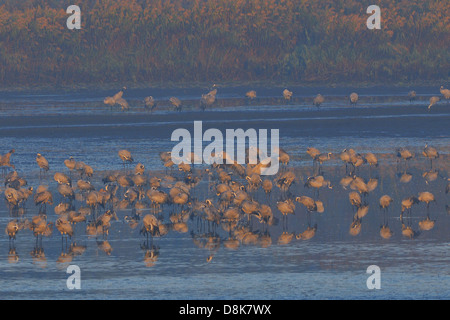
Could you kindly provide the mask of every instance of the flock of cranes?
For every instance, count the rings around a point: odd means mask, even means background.
[[[128,102],[122,97],[127,87],[123,87],[123,89],[111,97],[106,97],[104,100],[104,104],[108,105],[112,108],[113,106],[118,105],[121,107],[122,111],[126,111],[130,109]],[[204,111],[208,108],[212,107],[216,101],[217,90],[217,86],[214,84],[206,94],[202,94],[200,100],[200,108]],[[144,105],[146,110],[153,111],[157,108],[157,102],[152,96],[144,97]],[[183,101],[176,97],[170,97],[169,100],[170,104],[175,111],[181,112],[183,107]],[[319,108],[325,101],[325,97],[319,93],[313,99],[312,104]],[[349,96],[349,102],[353,107],[359,102],[359,96],[356,92],[352,92]],[[287,102],[291,101],[294,92],[284,89],[282,93],[282,98]],[[443,98],[448,101],[450,100],[450,89],[445,89],[442,85],[440,88],[440,92]],[[257,95],[255,90],[246,91],[245,97],[250,101],[256,99]],[[442,99],[438,96],[432,96],[429,100],[428,110]],[[411,90],[408,94],[409,101],[412,102],[417,99],[417,93]]]
[[[128,102],[123,98],[124,91],[128,88],[124,87],[117,93],[111,97],[106,97],[104,100],[104,104],[108,105],[111,108],[117,105],[121,107],[122,111],[126,111],[130,109]],[[216,100],[216,96],[217,92],[216,85],[213,85],[209,92],[205,94],[202,94],[200,101],[200,107],[203,111],[207,108],[212,106]],[[158,103],[152,96],[144,97],[144,105],[146,110],[153,111],[157,108]],[[183,102],[179,98],[175,97],[170,97],[169,101],[174,110],[174,111],[181,112],[183,107]]]
[[[193,242],[198,246],[209,250],[208,263],[221,246],[233,250],[243,244],[257,244],[265,247],[271,245],[270,228],[281,223],[282,233],[277,240],[278,244],[287,244],[294,240],[310,240],[317,234],[317,224],[312,224],[312,216],[326,212],[328,200],[333,194],[337,184],[344,190],[348,190],[349,208],[353,208],[353,217],[349,229],[349,235],[355,236],[361,233],[363,221],[369,212],[369,197],[379,186],[378,178],[372,178],[373,171],[381,165],[376,155],[372,153],[361,154],[352,149],[346,149],[339,153],[322,152],[311,146],[305,152],[312,160],[311,175],[305,178],[289,166],[292,156],[283,149],[279,150],[279,159],[283,169],[275,176],[261,176],[262,163],[255,165],[241,165],[237,163],[196,168],[187,161],[176,166],[172,161],[170,152],[161,152],[159,156],[164,170],[147,171],[143,163],[135,164],[135,159],[129,150],[120,150],[117,154],[124,168],[96,174],[90,166],[71,157],[63,162],[68,172],[54,172],[53,177],[55,188],[50,188],[47,176],[50,169],[49,161],[41,154],[37,154],[36,163],[40,170],[39,185],[36,189],[14,170],[5,175],[3,192],[11,217],[5,231],[10,240],[10,251],[14,254],[14,240],[24,230],[30,230],[36,238],[36,255],[43,254],[42,239],[51,236],[55,227],[61,235],[62,247],[80,231],[79,224],[84,225],[84,234],[96,238],[98,245],[109,255],[113,249],[107,240],[111,229],[111,223],[119,218],[116,212],[129,211],[121,220],[134,229],[139,229],[145,240],[146,256],[153,264],[157,258],[153,238],[166,236],[169,232],[187,233],[190,229]],[[380,236],[385,239],[391,238],[394,232],[389,222],[389,208],[396,202],[401,203],[401,232],[404,237],[413,239],[422,232],[432,230],[436,221],[431,219],[429,211],[430,204],[436,201],[434,194],[429,191],[423,191],[416,194],[409,194],[402,201],[384,193],[377,202],[384,220],[380,228]],[[333,177],[327,178],[322,164],[339,159],[345,166],[345,176],[337,182]],[[399,148],[393,156],[397,159],[397,171],[406,175],[408,163],[417,156],[405,148]],[[306,228],[299,233],[289,232],[289,216],[306,214]],[[415,230],[411,223],[412,207],[421,203],[426,204],[426,217],[418,223],[419,230]],[[426,145],[420,154],[430,161],[432,171],[433,161],[440,158],[439,152],[432,146]],[[2,167],[16,169],[11,162],[12,151],[0,157]],[[27,218],[27,200],[32,198],[38,211],[33,217]],[[67,259],[75,255],[76,242],[72,242],[69,251],[62,251]],[[369,166],[369,176],[366,180],[360,171],[363,166]],[[445,193],[449,193],[450,181],[448,177]],[[219,236],[219,227],[226,233],[226,237]],[[321,189],[330,190],[324,194],[318,194]],[[54,213],[49,212],[49,206],[54,206]],[[149,237],[152,241],[149,247]]]
[[[380,161],[375,153],[359,153],[350,148],[337,153],[323,152],[313,147],[308,147],[304,156],[313,160],[306,176],[290,165],[292,155],[282,149],[279,150],[280,172],[275,176],[261,176],[263,164],[249,165],[232,164],[195,167],[188,161],[175,166],[170,152],[160,152],[161,168],[149,171],[143,163],[137,163],[131,152],[125,149],[118,151],[116,160],[122,164],[121,169],[113,168],[106,172],[95,172],[93,167],[72,157],[64,161],[65,171],[53,172],[49,180],[52,164],[40,152],[36,156],[36,169],[39,168],[39,185],[29,186],[25,175],[20,174],[13,162],[14,149],[0,156],[0,165],[4,182],[0,190],[9,209],[10,219],[4,230],[10,241],[10,257],[16,257],[14,244],[18,236],[28,229],[37,240],[33,256],[43,258],[43,238],[51,237],[56,229],[66,247],[61,257],[65,262],[84,251],[73,239],[81,233],[96,238],[98,247],[109,255],[113,249],[108,239],[114,220],[121,220],[132,229],[138,229],[143,239],[146,264],[153,265],[158,259],[159,252],[152,239],[163,237],[171,232],[190,233],[194,244],[209,251],[206,261],[210,262],[219,248],[236,249],[242,245],[258,245],[265,247],[272,245],[271,229],[280,224],[282,231],[277,240],[277,244],[287,244],[295,240],[311,240],[319,232],[315,217],[330,211],[330,198],[348,190],[347,211],[353,210],[348,233],[352,236],[359,235],[368,215],[377,210],[382,219],[379,234],[383,239],[390,239],[395,233],[390,212],[394,204],[399,207],[400,232],[404,237],[412,239],[434,228],[435,223],[430,214],[430,207],[443,191],[423,190],[415,194],[385,194],[385,189],[374,199],[373,193],[380,190],[379,166],[390,167],[392,163]],[[437,149],[427,144],[418,155],[405,148],[399,148],[391,155],[396,161],[398,180],[402,185],[410,183],[413,175],[407,170],[411,162],[420,157],[429,161],[429,167],[422,176],[427,188],[440,178],[446,179],[445,195],[450,192],[450,180],[434,168],[441,157]],[[112,108],[118,105],[125,111],[131,109],[124,97],[127,88],[123,87],[118,93],[104,99],[104,103]],[[200,109],[205,110],[215,104],[218,90],[214,84],[200,99]],[[346,174],[341,179],[326,175],[323,168],[338,160]],[[425,205],[426,215],[414,226],[411,219],[413,208]],[[290,232],[293,216],[305,217],[304,228],[299,232]],[[159,103],[150,95],[143,100],[146,110],[154,111]],[[182,112],[184,102],[175,96],[168,99],[175,111]],[[311,103],[318,108],[325,102],[325,96],[318,94]],[[281,96],[287,102],[293,98],[294,92],[284,89]],[[349,104],[356,105],[360,96],[354,92],[349,95]],[[440,93],[444,99],[450,100],[450,91],[441,86]],[[244,95],[250,101],[257,98],[256,90],[251,90]],[[416,91],[410,91],[407,98],[412,102],[417,98]],[[432,96],[428,110],[442,98]],[[33,200],[36,210],[28,204]],[[72,242],[67,252],[68,239]],[[36,214],[29,216],[30,210]]]

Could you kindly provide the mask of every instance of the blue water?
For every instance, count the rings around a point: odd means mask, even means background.
[[[273,243],[267,247],[241,244],[237,250],[226,249],[224,243],[230,235],[219,227],[214,234],[198,225],[195,219],[190,220],[188,233],[171,232],[147,244],[144,236],[123,221],[132,209],[116,210],[119,220],[113,222],[107,240],[113,250],[109,256],[100,247],[104,237],[90,238],[85,234],[85,224],[77,224],[74,238],[65,243],[55,228],[51,237],[42,239],[45,258],[37,259],[32,253],[37,244],[30,230],[21,230],[12,245],[3,231],[11,217],[5,201],[0,200],[0,299],[388,299],[450,299],[450,217],[446,211],[450,198],[445,192],[449,170],[450,136],[449,126],[450,112],[445,102],[441,102],[429,112],[425,111],[429,97],[438,94],[437,88],[420,88],[418,101],[411,103],[405,98],[410,88],[359,88],[360,102],[357,107],[349,107],[346,97],[354,88],[297,88],[296,100],[288,105],[276,100],[282,89],[258,88],[259,101],[248,103],[242,98],[246,90],[238,87],[219,90],[218,98],[223,102],[205,113],[198,111],[194,103],[205,89],[130,89],[125,94],[133,109],[127,113],[110,109],[102,105],[103,96],[114,94],[114,90],[84,90],[65,93],[43,92],[9,92],[0,96],[0,154],[16,148],[12,160],[20,175],[27,179],[29,187],[48,183],[56,204],[63,200],[57,193],[53,175],[57,171],[67,172],[62,161],[71,156],[92,166],[95,171],[93,183],[98,191],[102,186],[101,179],[106,171],[123,169],[116,152],[124,147],[130,150],[137,162],[144,163],[150,176],[165,174],[158,153],[170,150],[174,144],[169,137],[175,128],[193,129],[193,120],[202,120],[205,128],[280,128],[280,144],[292,157],[289,167],[295,168],[298,181],[291,190],[294,195],[315,196],[314,191],[303,186],[306,178],[312,174],[311,160],[305,152],[307,147],[314,146],[325,152],[338,153],[349,146],[362,153],[373,152],[380,156],[380,166],[372,170],[365,166],[358,174],[365,178],[378,177],[380,186],[368,197],[369,213],[363,220],[361,234],[355,237],[348,234],[354,212],[348,201],[348,191],[339,186],[339,181],[345,174],[345,168],[337,157],[324,165],[324,175],[335,187],[331,190],[321,190],[318,198],[324,202],[325,212],[321,214],[313,213],[309,224],[304,207],[297,204],[296,215],[288,217],[288,228],[284,231],[281,223],[268,229]],[[399,218],[401,199],[422,191],[432,191],[437,199],[430,206],[430,217],[437,222],[431,231],[422,231],[414,241],[403,237]],[[398,183],[395,151],[400,145],[417,153],[408,170],[414,176],[409,184]],[[429,169],[429,161],[419,155],[426,143],[437,147],[442,156],[433,164],[440,178],[427,184],[421,174]],[[389,225],[395,234],[388,240],[382,239],[378,233],[384,217],[378,206],[378,199],[384,194],[389,194],[395,199],[388,213]],[[317,235],[309,241],[294,240],[285,246],[277,243],[283,231],[298,234],[316,223]],[[81,268],[81,290],[67,290],[67,267],[73,263]],[[377,264],[381,269],[381,290],[368,290],[366,268]],[[38,151],[49,160],[51,169],[46,178],[40,180],[35,158]],[[280,196],[277,189],[268,201],[261,191],[253,195],[258,202],[269,204],[277,218],[282,219],[275,203]],[[193,237],[213,236],[220,244],[217,250],[196,247]],[[169,109],[167,99],[175,95],[190,103],[180,115]],[[426,218],[426,206],[420,203],[414,210],[409,223],[418,232],[418,222]],[[160,108],[151,115],[144,110],[141,102],[146,95],[153,95],[160,103]],[[309,101],[319,92],[326,96],[326,101],[319,111]],[[197,188],[195,196],[201,200],[211,196],[204,181]],[[30,219],[39,212],[30,198],[24,218]],[[69,254],[70,242],[86,247],[81,255]],[[152,250],[158,256],[153,265],[144,260],[147,250]],[[167,223],[169,214],[178,209],[167,205],[160,214]],[[47,208],[48,220],[54,222],[57,218],[51,205]],[[262,226],[252,219],[252,230],[262,236]],[[76,209],[82,205],[82,201],[75,201]],[[207,167],[199,166],[197,174]]]

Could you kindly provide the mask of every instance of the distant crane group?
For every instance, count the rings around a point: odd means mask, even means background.
[[[121,106],[122,111],[126,111],[130,109],[130,105],[123,97],[124,93],[127,88],[123,86],[122,90],[111,96],[104,98],[104,103],[112,108],[117,105]],[[200,98],[200,109],[204,111],[214,105],[217,99],[217,86],[214,84],[207,93],[202,94]],[[158,104],[156,100],[153,96],[148,96],[143,99],[145,109],[153,112],[156,108]],[[181,112],[183,108],[183,101],[177,97],[173,96],[169,98],[170,105],[178,112]],[[319,108],[325,101],[325,97],[320,93],[313,97],[313,105]],[[359,94],[353,91],[348,97],[350,103],[353,107],[359,102]],[[285,102],[290,102],[293,96],[293,92],[286,88],[282,92],[282,97]],[[257,99],[257,94],[256,90],[250,90],[245,93],[245,97],[248,102]],[[440,88],[440,92],[444,100],[450,101],[450,89],[447,89],[442,86]],[[436,95],[429,98],[428,111],[442,99]],[[416,91],[412,90],[406,95],[411,103],[417,99],[417,95]]]

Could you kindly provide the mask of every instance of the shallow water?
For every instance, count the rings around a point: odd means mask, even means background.
[[[348,233],[354,212],[348,201],[348,191],[339,186],[339,181],[345,174],[345,168],[339,159],[333,159],[324,166],[324,175],[335,187],[331,190],[321,190],[318,198],[324,202],[325,212],[321,214],[313,213],[309,223],[304,207],[297,204],[296,215],[288,217],[288,228],[284,229],[281,223],[268,229],[272,242],[267,248],[259,244],[242,245],[236,250],[226,249],[223,244],[229,235],[219,227],[214,234],[193,219],[189,220],[189,233],[173,232],[148,244],[138,228],[132,229],[122,220],[132,209],[116,211],[119,219],[113,223],[107,240],[113,249],[110,256],[100,249],[104,237],[87,238],[84,224],[77,225],[75,235],[66,246],[56,228],[50,238],[43,238],[44,259],[38,259],[31,254],[36,245],[35,238],[29,230],[21,230],[12,245],[3,231],[0,235],[0,299],[293,299],[450,299],[450,257],[449,216],[445,210],[450,198],[445,192],[449,168],[450,138],[450,110],[444,101],[426,112],[429,96],[438,94],[434,88],[420,88],[418,101],[410,103],[405,98],[409,88],[380,88],[360,89],[360,102],[357,107],[349,107],[346,98],[350,89],[341,88],[297,89],[296,100],[287,105],[277,100],[279,89],[257,88],[259,100],[249,103],[242,99],[245,88],[226,88],[218,97],[222,102],[207,112],[200,112],[193,106],[202,89],[129,90],[127,94],[133,109],[127,113],[102,107],[102,98],[115,92],[95,90],[63,94],[11,92],[0,96],[0,153],[5,153],[13,147],[16,151],[12,158],[19,174],[28,180],[28,185],[36,188],[41,183],[49,184],[56,204],[60,201],[52,175],[57,171],[66,172],[63,161],[71,156],[92,166],[96,172],[93,183],[99,190],[104,171],[123,169],[116,151],[125,148],[131,151],[136,161],[144,163],[148,170],[163,170],[158,152],[170,150],[174,145],[170,140],[171,132],[178,127],[193,130],[193,121],[203,121],[204,129],[280,129],[280,145],[291,155],[290,167],[295,169],[299,181],[290,190],[295,195],[315,196],[314,191],[303,186],[307,176],[312,175],[311,160],[304,150],[311,145],[323,151],[336,153],[350,147],[362,153],[373,152],[380,156],[380,167],[375,169],[363,168],[358,174],[366,179],[373,176],[379,179],[379,187],[368,196],[369,214],[363,218],[361,233],[355,238]],[[432,191],[436,197],[429,210],[430,217],[437,222],[432,230],[420,232],[414,240],[403,238],[399,219],[401,199],[422,191]],[[401,146],[407,147],[417,154],[408,170],[414,176],[409,184],[400,184],[396,167],[395,149]],[[429,162],[419,155],[426,142],[439,149],[441,156],[432,166],[440,175],[436,181],[426,183],[421,174],[429,169]],[[387,220],[395,235],[389,240],[382,239],[378,233],[384,217],[378,206],[378,199],[384,194],[389,194],[395,199],[388,212]],[[309,241],[294,240],[284,246],[276,241],[284,231],[297,234],[317,224],[317,235]],[[71,291],[66,288],[66,269],[71,263],[81,267],[82,289]],[[381,290],[368,290],[366,268],[374,264],[381,268]],[[192,237],[213,236],[221,243],[217,251],[197,247]],[[184,112],[176,113],[167,109],[167,99],[176,94],[183,100],[190,101]],[[35,158],[38,151],[50,161],[51,170],[41,182]],[[418,221],[425,219],[427,210],[423,203],[414,208],[412,216],[407,222],[418,233]],[[150,115],[139,104],[143,97],[151,94],[160,102],[160,109]],[[281,195],[275,190],[269,201],[261,191],[253,195],[258,201],[270,203],[276,217],[282,220],[275,203]],[[0,230],[4,230],[10,218],[8,207],[0,201]],[[319,111],[309,104],[318,89],[327,99]],[[67,255],[71,241],[86,247],[82,255]],[[198,188],[197,196],[201,199],[211,196],[204,181]],[[30,218],[39,212],[30,199],[24,218]],[[144,259],[146,252],[152,251],[159,256],[152,266]],[[252,230],[261,236],[266,235],[258,222],[252,219]],[[57,219],[52,207],[47,207],[48,219],[53,222]],[[161,214],[167,222],[169,214],[176,209],[168,206]],[[213,254],[211,263],[205,260]],[[13,246],[18,258],[10,250]]]

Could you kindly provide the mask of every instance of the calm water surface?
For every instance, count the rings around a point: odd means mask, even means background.
[[[297,203],[296,215],[288,217],[287,230],[280,223],[265,231],[254,219],[250,225],[254,233],[271,237],[271,246],[263,247],[259,244],[241,245],[235,250],[226,249],[223,244],[230,235],[219,227],[214,233],[191,218],[188,233],[169,232],[165,237],[146,242],[146,238],[123,221],[132,209],[117,210],[118,220],[113,222],[107,240],[112,249],[109,255],[103,251],[104,237],[90,238],[85,235],[85,224],[77,224],[74,238],[66,245],[55,228],[52,237],[44,238],[40,258],[36,258],[36,240],[29,230],[20,231],[13,245],[3,231],[11,218],[4,200],[0,201],[0,299],[326,299],[450,299],[450,217],[445,210],[450,200],[445,191],[449,169],[450,137],[450,108],[442,101],[430,113],[426,112],[429,96],[438,94],[435,88],[420,88],[418,100],[410,104],[405,97],[410,88],[382,88],[360,89],[360,104],[352,108],[348,107],[347,96],[354,89],[319,88],[327,99],[320,111],[310,105],[316,90],[297,88],[296,100],[288,105],[276,100],[281,90],[258,88],[259,100],[250,104],[241,98],[246,90],[242,88],[226,88],[218,93],[220,104],[204,113],[194,108],[202,89],[130,90],[125,94],[133,109],[125,114],[102,106],[102,98],[115,92],[97,90],[74,92],[65,94],[9,92],[0,96],[0,154],[16,148],[12,160],[19,172],[35,188],[42,183],[47,183],[54,194],[55,205],[60,201],[52,175],[57,171],[67,172],[62,161],[71,156],[92,166],[97,173],[93,181],[98,190],[102,185],[101,179],[106,170],[120,170],[122,165],[117,155],[118,150],[125,148],[131,151],[136,161],[144,163],[148,170],[162,170],[158,152],[170,150],[174,144],[169,138],[175,128],[193,129],[193,120],[203,120],[204,129],[255,128],[280,128],[281,146],[293,156],[289,167],[295,168],[299,182],[291,189],[292,194],[314,196],[314,191],[302,186],[307,176],[312,175],[311,160],[305,151],[310,145],[333,154],[350,147],[362,153],[373,152],[380,156],[380,167],[372,171],[364,167],[359,174],[366,179],[374,177],[379,178],[379,187],[366,199],[370,207],[369,213],[363,220],[361,233],[355,238],[348,233],[354,214],[348,200],[348,191],[339,186],[339,181],[345,174],[345,168],[337,158],[324,165],[324,176],[332,181],[334,189],[321,191],[318,197],[325,204],[325,213],[313,213],[309,221],[304,208]],[[418,222],[426,218],[427,208],[423,203],[414,208],[412,216],[407,222],[419,235],[413,240],[402,237],[399,217],[401,199],[422,191],[432,191],[437,201],[430,205],[429,214],[436,223],[431,231],[419,231]],[[408,147],[418,155],[409,169],[414,178],[408,185],[398,182],[394,150],[400,146]],[[429,162],[419,155],[425,143],[435,146],[442,153],[432,170],[439,170],[439,179],[427,184],[421,174],[429,169]],[[384,217],[378,206],[378,199],[384,194],[389,194],[395,199],[386,217],[394,234],[390,240],[383,240],[378,233]],[[69,291],[66,286],[66,267],[71,264],[79,265],[82,273],[82,291]],[[285,246],[277,243],[283,232],[298,234],[317,224],[317,235],[309,241],[293,240]],[[381,290],[368,290],[366,268],[374,264],[381,268]],[[50,161],[51,170],[44,181],[39,181],[39,170],[34,161],[38,151]],[[175,95],[188,102],[185,111],[176,114],[168,109],[167,99]],[[145,112],[140,103],[146,95],[153,95],[160,103],[160,109],[152,114]],[[271,204],[275,217],[282,218],[275,204],[280,195],[275,191],[269,201],[261,191],[253,195],[258,202]],[[193,239],[213,237],[219,245],[213,250],[198,247]],[[204,182],[198,186],[197,197],[204,199],[210,195]],[[30,198],[24,218],[30,218],[38,213]],[[86,249],[81,255],[70,254],[71,242]],[[175,208],[165,207],[161,214],[166,221]],[[47,209],[49,222],[57,220],[52,207]],[[151,262],[148,258],[151,252],[156,258]]]

